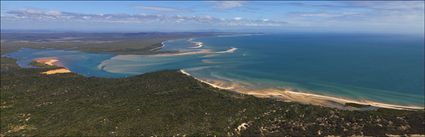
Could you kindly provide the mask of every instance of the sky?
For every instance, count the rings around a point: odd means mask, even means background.
[[[165,32],[184,31],[215,31],[238,32],[366,32],[389,33],[424,33],[424,1],[127,1],[121,2],[109,1],[1,1],[1,30],[48,30],[71,31],[102,32],[130,32],[153,31]]]

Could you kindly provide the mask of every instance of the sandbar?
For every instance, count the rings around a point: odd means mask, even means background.
[[[62,64],[58,58],[54,57],[47,57],[45,58],[40,58],[34,59],[35,62],[44,64],[50,66],[54,66],[59,67],[61,68],[45,71],[47,72],[42,72],[42,74],[50,75],[54,74],[67,73],[71,73],[71,71]]]

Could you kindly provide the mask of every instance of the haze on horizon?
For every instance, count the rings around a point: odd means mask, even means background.
[[[198,1],[142,1],[138,2],[134,1],[117,2],[111,1],[96,2],[90,1],[65,1],[61,2],[55,1],[1,1],[1,30],[39,30],[72,31],[90,31],[103,32],[116,31],[123,32],[156,31],[170,32],[175,31],[224,31],[247,32],[364,32],[424,34],[424,1],[307,1],[303,2],[279,1]]]

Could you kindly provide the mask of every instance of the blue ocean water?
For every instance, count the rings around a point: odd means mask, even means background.
[[[265,35],[248,35],[220,36],[186,39],[172,40],[164,42],[163,51],[181,51],[177,53],[171,53],[155,55],[119,55],[86,53],[77,51],[46,50],[25,49],[6,55],[17,59],[20,65],[25,66],[31,59],[39,57],[57,56],[72,71],[88,76],[109,77],[122,77],[167,69],[183,69],[195,77],[207,81],[219,81],[228,85],[238,84],[251,89],[283,88],[318,94],[362,100],[369,100],[393,104],[424,106],[424,37],[397,35],[360,34],[267,34]]]

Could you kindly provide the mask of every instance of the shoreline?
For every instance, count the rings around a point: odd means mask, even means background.
[[[161,45],[161,46],[150,49],[149,51],[158,51],[165,47],[165,42],[179,40],[186,40],[190,42],[195,45],[192,47],[188,47],[191,48],[196,49],[204,47],[204,43],[199,41],[193,41],[194,39],[208,37],[225,37],[229,36],[231,37],[240,36],[244,37],[242,36],[260,35],[265,35],[263,34],[242,34],[236,35],[232,34],[228,34],[226,35],[220,35],[202,36],[196,36],[187,38],[169,39],[165,40],[160,43]],[[223,51],[217,51],[213,53],[215,53],[219,54],[222,53],[232,53],[238,49],[236,48],[232,47],[228,49]],[[177,53],[174,54],[181,54],[180,51]],[[153,55],[157,55],[159,54],[155,54]],[[210,52],[212,53],[214,52]]]
[[[32,61],[34,61],[38,63],[44,64],[45,65],[57,67],[61,67],[56,69],[46,71],[41,73],[42,74],[50,75],[54,74],[67,73],[71,73],[71,71],[62,64],[58,58],[54,57],[46,57],[42,58],[37,58]]]
[[[61,63],[57,57],[44,57],[40,58],[36,58],[32,60],[38,63],[44,64],[49,66],[64,67],[62,63]]]
[[[175,53],[160,53],[152,54],[152,56],[176,56],[187,55],[204,54],[215,54],[232,53],[239,49],[231,46],[230,48],[222,51],[212,51],[208,49],[201,49],[196,51],[192,51],[184,52],[178,51]],[[191,44],[197,45],[193,47],[189,47],[189,48],[196,49],[201,48],[204,46],[202,42],[193,42],[193,38],[194,39],[198,37],[194,37],[187,39],[187,40],[193,43]],[[165,47],[165,42],[172,40],[181,40],[179,39],[169,39],[171,40],[166,40],[161,42],[161,46],[150,49],[150,51],[154,51],[152,52],[159,51]],[[182,38],[183,40],[186,38]],[[112,56],[111,60],[113,58]],[[115,55],[118,56],[120,55]]]
[[[215,88],[226,90],[230,90],[238,93],[250,95],[261,98],[272,98],[279,99],[283,101],[297,102],[304,104],[316,105],[328,107],[342,109],[357,110],[361,110],[362,108],[353,107],[345,105],[348,103],[351,103],[368,106],[380,108],[394,109],[399,110],[424,110],[424,107],[416,106],[409,106],[392,104],[384,103],[368,100],[357,100],[338,97],[329,96],[310,93],[303,92],[299,92],[287,90],[271,89],[265,89],[260,92],[257,90],[251,90],[237,89],[233,87],[226,87],[216,84],[194,77],[189,73],[180,68],[179,72],[185,75],[190,76],[197,80],[201,82],[209,85]]]

